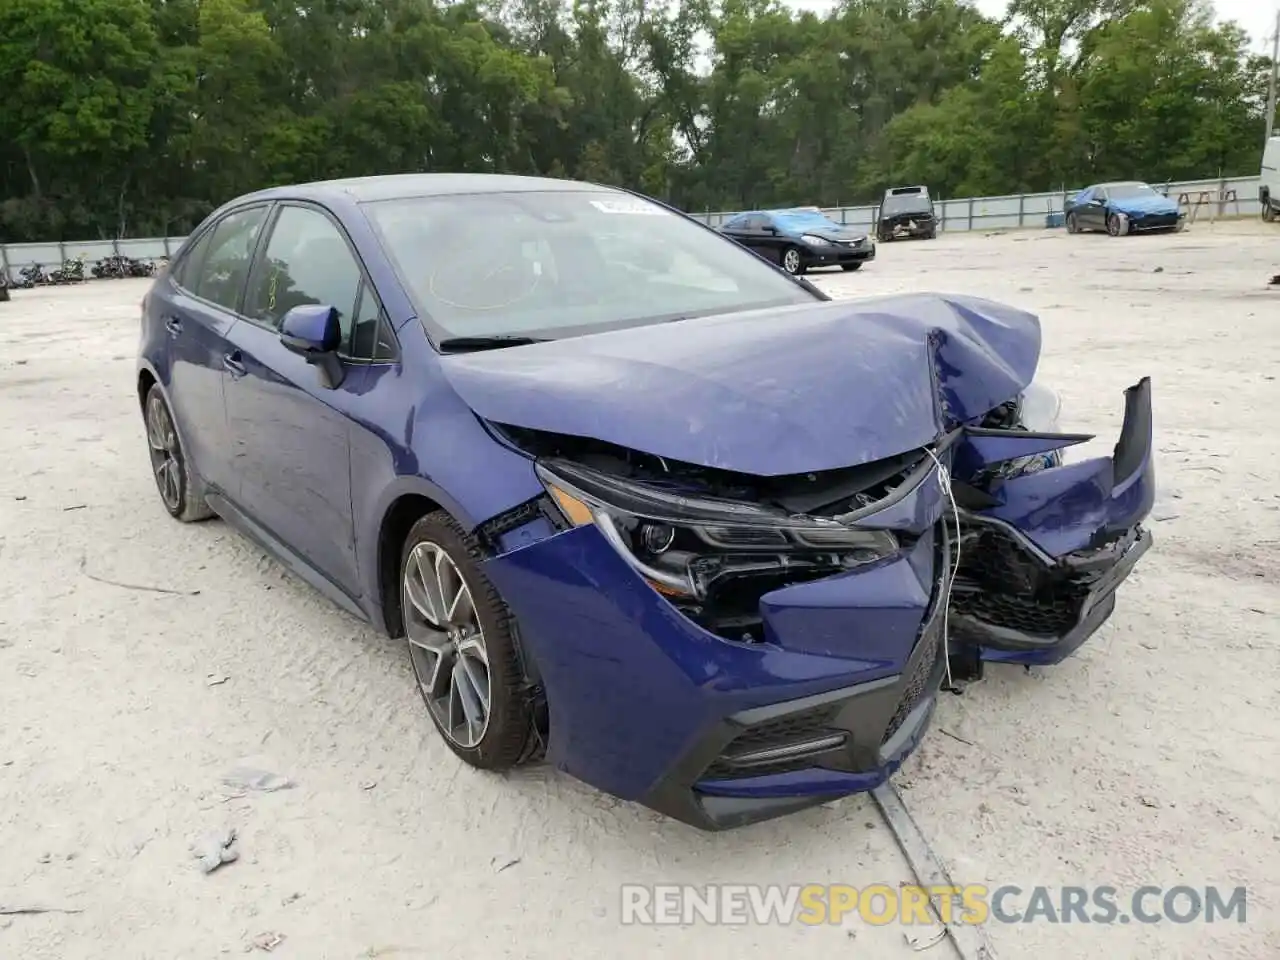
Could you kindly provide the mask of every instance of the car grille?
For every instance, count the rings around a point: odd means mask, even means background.
[[[1132,223],[1141,229],[1177,226],[1179,218],[1177,214],[1172,214],[1144,214],[1130,218]]]
[[[1072,629],[1078,621],[1089,587],[1087,583],[1064,578],[1052,579],[1042,563],[1014,538],[999,528],[988,527],[965,537],[953,596],[951,611],[993,626],[1017,631],[1034,636],[1058,636]],[[963,634],[963,624],[957,624],[957,632]]]

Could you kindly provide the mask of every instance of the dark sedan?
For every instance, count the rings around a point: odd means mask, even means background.
[[[1088,231],[1105,231],[1112,236],[1123,236],[1131,233],[1182,229],[1185,224],[1185,213],[1181,211],[1177,202],[1143,182],[1114,182],[1091,185],[1067,201],[1064,208],[1066,226],[1069,233]]]
[[[815,267],[838,266],[847,272],[856,270],[876,256],[875,244],[865,234],[831,219],[815,208],[749,212],[736,215],[720,227],[720,232],[772,262],[777,263],[789,274],[799,275]]]

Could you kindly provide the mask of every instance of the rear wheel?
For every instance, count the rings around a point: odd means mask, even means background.
[[[793,246],[785,249],[782,258],[782,265],[784,270],[791,275],[802,275],[805,271],[805,269],[802,252],[797,248]]]
[[[853,263],[841,264],[841,269],[846,272],[851,272],[859,270],[863,266],[863,262],[857,262]]]
[[[170,515],[183,522],[193,522],[208,519],[214,515],[208,506],[191,471],[189,462],[181,445],[168,404],[158,385],[153,384],[146,395],[144,413],[148,445],[153,474],[163,505]]]
[[[401,556],[401,607],[413,670],[432,721],[452,752],[476,768],[498,770],[512,767],[521,760],[533,730],[529,708],[522,691],[523,675],[514,635],[512,615],[495,588],[480,570],[481,551],[477,541],[444,512],[434,512],[417,521],[407,536]]]

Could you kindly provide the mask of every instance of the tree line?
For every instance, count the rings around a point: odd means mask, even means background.
[[[1255,172],[1261,151],[1269,59],[1249,53],[1249,39],[1235,23],[1216,24],[1203,0],[1012,0],[1006,20],[988,19],[966,0],[840,0],[825,15],[794,11],[778,0],[6,0],[0,4],[0,243],[183,234],[218,204],[238,194],[278,183],[406,171],[493,171],[567,176],[632,187],[691,210],[869,201],[891,183],[928,183],[936,195],[957,196],[1044,190],[1113,178],[1180,179]]]

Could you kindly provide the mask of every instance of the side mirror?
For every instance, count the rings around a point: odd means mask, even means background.
[[[286,349],[303,357],[307,363],[317,366],[320,370],[326,386],[331,389],[338,387],[344,378],[344,368],[337,354],[342,338],[339,311],[331,305],[307,304],[294,307],[287,311],[281,323],[280,341]]]

